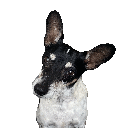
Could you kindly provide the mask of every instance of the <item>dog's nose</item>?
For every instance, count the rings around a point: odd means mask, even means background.
[[[42,96],[46,94],[47,92],[47,88],[46,88],[43,86],[39,84],[36,84],[34,87],[34,91],[38,96]]]
[[[41,87],[38,87],[41,85],[37,84],[36,84],[34,88],[35,93],[39,92],[37,91],[43,92],[43,91]]]

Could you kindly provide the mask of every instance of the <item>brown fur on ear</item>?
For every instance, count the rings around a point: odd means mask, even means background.
[[[46,21],[46,34],[44,39],[44,43],[46,47],[47,46],[51,44],[56,44],[59,40],[63,34],[63,26],[61,17],[59,13],[55,10],[51,12],[50,13]]]
[[[105,44],[102,44],[98,46],[87,52],[87,55],[85,61],[86,65],[86,69],[91,70],[96,68],[100,66],[101,64],[106,62],[112,58],[116,50],[113,44],[107,44],[109,43]]]

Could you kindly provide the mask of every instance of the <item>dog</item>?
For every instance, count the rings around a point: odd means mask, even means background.
[[[93,70],[100,66],[101,64],[105,63],[111,59],[115,53],[116,49],[114,45],[112,44],[107,43],[105,44],[101,44],[88,51],[81,52],[77,51],[67,44],[63,43],[64,36],[63,33],[63,25],[61,17],[59,13],[55,10],[50,12],[46,21],[46,33],[44,38],[45,52],[43,55],[42,60],[43,65],[42,68],[41,73],[35,79],[32,84],[33,86],[33,92],[39,99],[39,105],[37,109],[36,115],[36,119],[40,127],[41,128],[84,128],[88,113],[87,108],[87,97],[88,93],[85,85],[82,81],[82,75],[85,71],[89,70]]]

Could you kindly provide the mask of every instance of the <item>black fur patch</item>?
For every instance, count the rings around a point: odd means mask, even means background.
[[[42,68],[43,72],[43,76],[44,80],[42,83],[38,84],[35,86],[35,90],[36,90],[37,94],[41,95],[41,96],[46,94],[49,90],[49,86],[53,83],[55,82],[64,81],[66,83],[72,82],[74,79],[78,79],[86,69],[85,70],[85,65],[84,60],[87,52],[85,52],[81,53],[75,50],[71,47],[68,45],[61,42],[56,43],[58,44],[52,44],[49,46],[45,47],[45,52],[42,58],[43,67]],[[55,60],[51,60],[50,58],[50,54],[54,54],[56,56]],[[72,67],[67,67],[66,69],[65,65],[69,62],[72,63]],[[72,86],[70,85],[71,88],[74,84],[72,84]],[[67,52],[68,50],[69,48],[69,52]],[[38,92],[36,89],[38,88]]]

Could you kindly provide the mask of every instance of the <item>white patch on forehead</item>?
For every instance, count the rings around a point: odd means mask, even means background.
[[[70,62],[68,62],[65,66],[65,68],[72,67],[72,63]]]
[[[69,53],[70,49],[69,50],[68,48],[67,53]]]
[[[51,60],[55,60],[56,56],[55,54],[50,54],[50,56]]]

